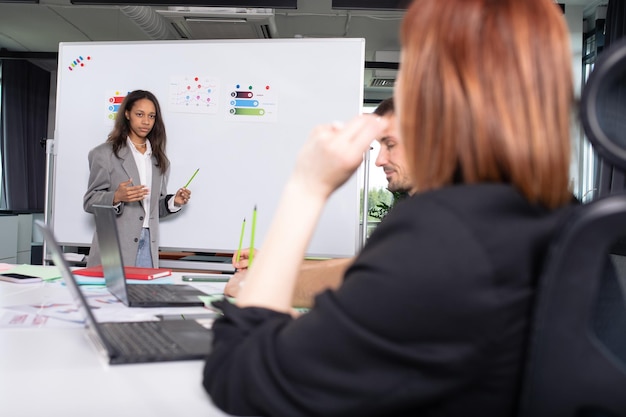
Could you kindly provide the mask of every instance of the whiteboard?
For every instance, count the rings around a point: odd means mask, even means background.
[[[248,246],[253,207],[257,205],[255,247],[261,247],[285,183],[292,170],[297,154],[314,125],[350,119],[360,113],[363,97],[364,39],[301,39],[60,43],[54,147],[54,171],[52,177],[50,222],[59,241],[64,245],[90,246],[95,227],[92,215],[84,212],[82,203],[89,176],[87,156],[90,149],[105,141],[112,127],[116,106],[128,92],[137,89],[149,90],[156,95],[161,106],[168,137],[166,152],[171,162],[168,192],[173,193],[187,182],[198,167],[199,171],[189,188],[192,192],[190,203],[178,214],[161,219],[161,249],[210,252],[237,250],[243,218],[248,221],[243,246]],[[359,182],[356,174],[333,195],[324,210],[307,252],[311,256],[341,257],[354,255],[358,249],[359,211]]]

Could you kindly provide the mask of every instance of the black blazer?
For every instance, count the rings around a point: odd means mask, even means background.
[[[514,189],[506,185],[483,184],[455,186],[417,195],[400,202],[378,227],[346,274],[344,284],[336,291],[327,291],[316,298],[315,308],[298,319],[261,308],[239,308],[224,302],[225,316],[214,323],[214,350],[206,360],[203,384],[217,406],[232,414],[294,417],[301,416],[513,416],[516,403],[533,291],[548,246],[558,226],[570,207],[552,211],[530,204]]]

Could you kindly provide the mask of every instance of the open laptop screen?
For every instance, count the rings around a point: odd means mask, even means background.
[[[115,216],[116,216],[114,207],[101,205],[93,205],[100,253],[107,289],[127,306],[129,304],[122,256],[120,247],[118,231]]]

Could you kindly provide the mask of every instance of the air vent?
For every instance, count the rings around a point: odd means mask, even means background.
[[[180,7],[171,7],[166,10],[157,10],[157,12],[167,19],[182,38],[189,39],[263,39],[277,37],[273,9],[229,9],[194,7],[190,8]]]
[[[395,79],[391,78],[373,78],[371,81],[370,86],[373,87],[380,87],[393,88],[395,84]]]

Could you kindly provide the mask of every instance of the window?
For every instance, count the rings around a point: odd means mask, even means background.
[[[372,232],[387,212],[386,208],[390,207],[393,201],[393,196],[387,189],[387,182],[386,177],[382,169],[376,166],[375,163],[381,145],[377,141],[373,141],[369,156],[368,188],[367,197],[368,198],[367,205],[368,211],[366,236],[369,237]],[[359,175],[361,201],[360,206],[359,220],[363,218],[362,208],[363,210],[363,182],[363,175]],[[376,106],[364,106],[361,113],[371,113],[375,110]]]
[[[582,167],[580,177],[581,183],[577,197],[584,202],[591,201],[597,194],[596,184],[599,166],[599,162],[596,153],[591,144],[585,136],[582,140],[580,146],[580,162]],[[599,53],[603,50],[604,44],[605,19],[595,19],[589,18],[585,21],[592,26],[587,32],[583,34],[583,74],[582,72],[583,84],[587,81],[593,69]]]

